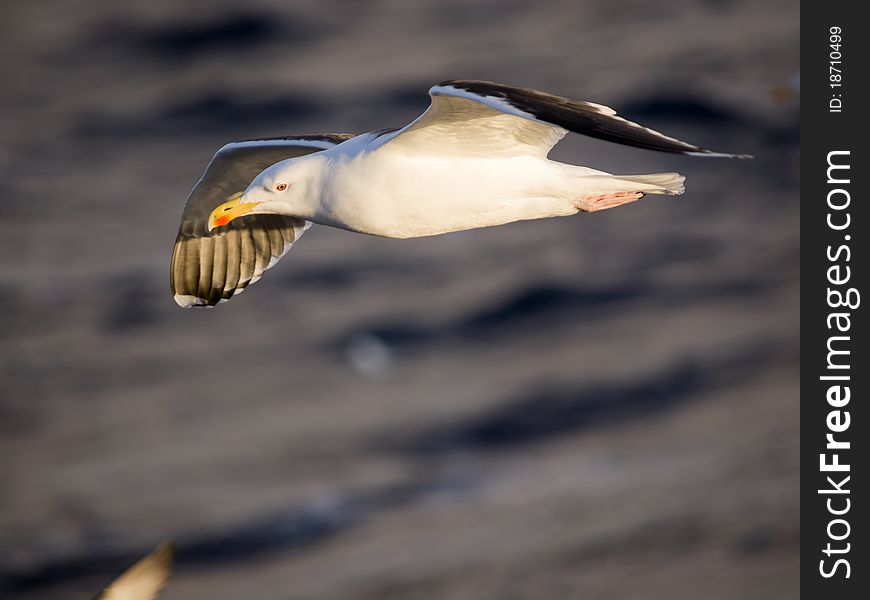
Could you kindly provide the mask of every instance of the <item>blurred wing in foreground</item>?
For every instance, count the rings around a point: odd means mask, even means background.
[[[174,549],[172,542],[165,542],[159,546],[151,553],[132,566],[109,585],[103,592],[96,596],[94,600],[153,600],[157,598],[164,587],[170,575]]]
[[[234,142],[226,145],[217,152],[202,177],[192,190],[182,215],[171,263],[171,286],[175,301],[182,307],[213,306],[244,290],[246,286],[257,281],[265,270],[274,265],[311,224],[301,219],[278,215],[247,215],[209,232],[207,225],[209,215],[217,206],[245,190],[253,179],[263,170],[280,161],[327,149],[353,137],[350,133],[317,135]]]

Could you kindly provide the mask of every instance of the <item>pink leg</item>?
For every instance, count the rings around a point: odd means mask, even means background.
[[[575,206],[580,210],[584,212],[594,212],[611,208],[636,201],[640,199],[644,196],[644,192],[614,192],[614,193],[592,196],[588,196],[575,200]]]

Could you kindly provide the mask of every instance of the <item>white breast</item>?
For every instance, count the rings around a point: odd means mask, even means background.
[[[573,213],[573,206],[554,191],[561,188],[557,170],[545,159],[527,156],[504,158],[466,158],[432,157],[393,152],[386,146],[375,152],[336,156],[325,170],[321,206],[314,220],[360,232],[391,237],[414,237],[501,224],[511,221]]]

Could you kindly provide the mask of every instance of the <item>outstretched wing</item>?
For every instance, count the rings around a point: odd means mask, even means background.
[[[93,600],[155,600],[165,586],[170,574],[174,548],[172,542],[166,542],[157,547],[154,551],[136,563],[116,579],[101,593]]]
[[[527,155],[546,156],[554,145],[569,131],[621,144],[658,151],[703,156],[743,158],[748,156],[718,153],[681,141],[618,116],[613,109],[596,103],[573,100],[539,91],[484,81],[452,80],[435,85],[430,89],[431,105],[424,114],[404,128],[394,133],[388,143],[402,145],[403,151],[437,152],[454,154],[459,156],[496,155],[500,156]]]
[[[234,142],[226,145],[215,154],[202,177],[192,190],[182,215],[171,263],[171,286],[175,301],[182,307],[215,305],[230,298],[258,280],[264,271],[274,265],[311,224],[301,219],[278,215],[248,215],[235,219],[225,226],[208,231],[207,220],[212,210],[231,197],[244,191],[260,172],[279,161],[327,149],[353,137],[350,133],[317,135]]]

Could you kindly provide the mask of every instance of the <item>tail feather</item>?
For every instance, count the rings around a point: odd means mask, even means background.
[[[593,176],[594,179],[608,180],[608,188],[621,191],[638,191],[647,194],[657,194],[678,195],[683,193],[685,189],[684,184],[686,178],[678,173],[664,173],[641,175],[627,175]]]

